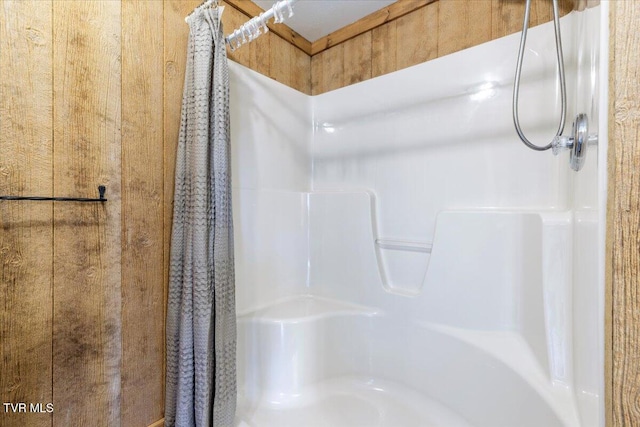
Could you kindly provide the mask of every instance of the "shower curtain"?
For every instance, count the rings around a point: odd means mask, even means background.
[[[206,426],[225,427],[233,425],[236,402],[236,343],[233,232],[231,202],[230,146],[229,135],[229,80],[225,44],[220,18],[221,8],[200,7],[187,18],[190,29],[176,168],[174,204],[166,333],[167,360],[165,426]]]

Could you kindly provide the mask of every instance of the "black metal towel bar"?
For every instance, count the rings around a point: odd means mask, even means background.
[[[102,185],[98,186],[99,198],[83,198],[61,197],[49,197],[27,196],[0,196],[0,200],[25,201],[52,201],[75,202],[106,202],[107,200],[105,197],[106,187]]]

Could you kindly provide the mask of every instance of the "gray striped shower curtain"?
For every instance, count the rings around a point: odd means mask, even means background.
[[[231,427],[234,422],[236,402],[236,340],[233,235],[231,191],[229,117],[229,87],[228,66],[219,8],[202,7],[195,10],[187,19],[190,29],[176,168],[166,332],[167,357],[165,426],[194,427]]]

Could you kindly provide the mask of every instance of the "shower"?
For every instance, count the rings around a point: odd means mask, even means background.
[[[308,97],[232,63],[232,127],[237,255],[238,375],[238,425],[283,426],[533,426],[601,426],[604,414],[601,383],[603,330],[597,326],[603,273],[600,258],[598,208],[604,196],[593,183],[602,178],[596,145],[576,147],[589,138],[585,125],[578,123],[571,138],[562,136],[565,115],[591,116],[594,131],[605,109],[598,99],[601,64],[597,54],[602,6],[561,17],[555,1],[553,21],[528,30],[528,38],[512,35],[372,79]],[[540,156],[514,142],[526,132],[536,139],[545,139],[560,117],[561,124],[552,139],[581,152],[592,151],[593,164],[552,146],[558,156]],[[531,54],[523,67],[524,46]],[[568,157],[578,174],[565,167]],[[560,103],[550,96],[559,92]]]
[[[556,43],[557,67],[561,98],[561,107],[560,120],[556,135],[550,143],[544,146],[538,146],[527,139],[521,128],[518,115],[518,109],[520,78],[528,28],[531,5],[531,0],[527,0],[526,5],[515,76],[513,94],[513,119],[517,134],[521,140],[527,147],[537,151],[543,151],[551,149],[555,155],[566,149],[571,150],[570,159],[571,168],[576,171],[580,170],[584,164],[588,144],[597,144],[597,134],[589,134],[588,119],[587,114],[581,113],[577,115],[573,125],[573,137],[562,137],[565,125],[567,103],[566,94],[566,82],[559,20],[558,1],[553,0],[553,18]]]

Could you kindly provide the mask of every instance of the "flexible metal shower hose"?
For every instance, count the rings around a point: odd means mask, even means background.
[[[526,0],[526,6],[523,27],[518,55],[513,94],[513,119],[515,127],[519,137],[526,146],[537,151],[544,151],[552,147],[552,142],[544,146],[535,145],[526,138],[521,128],[519,121],[518,108],[520,81],[523,60],[530,14],[531,0]],[[557,59],[561,93],[561,116],[559,126],[556,135],[556,139],[563,133],[565,124],[567,103],[566,98],[566,86],[564,70],[564,65],[562,45],[560,31],[558,4],[558,0],[553,0],[554,25]]]

